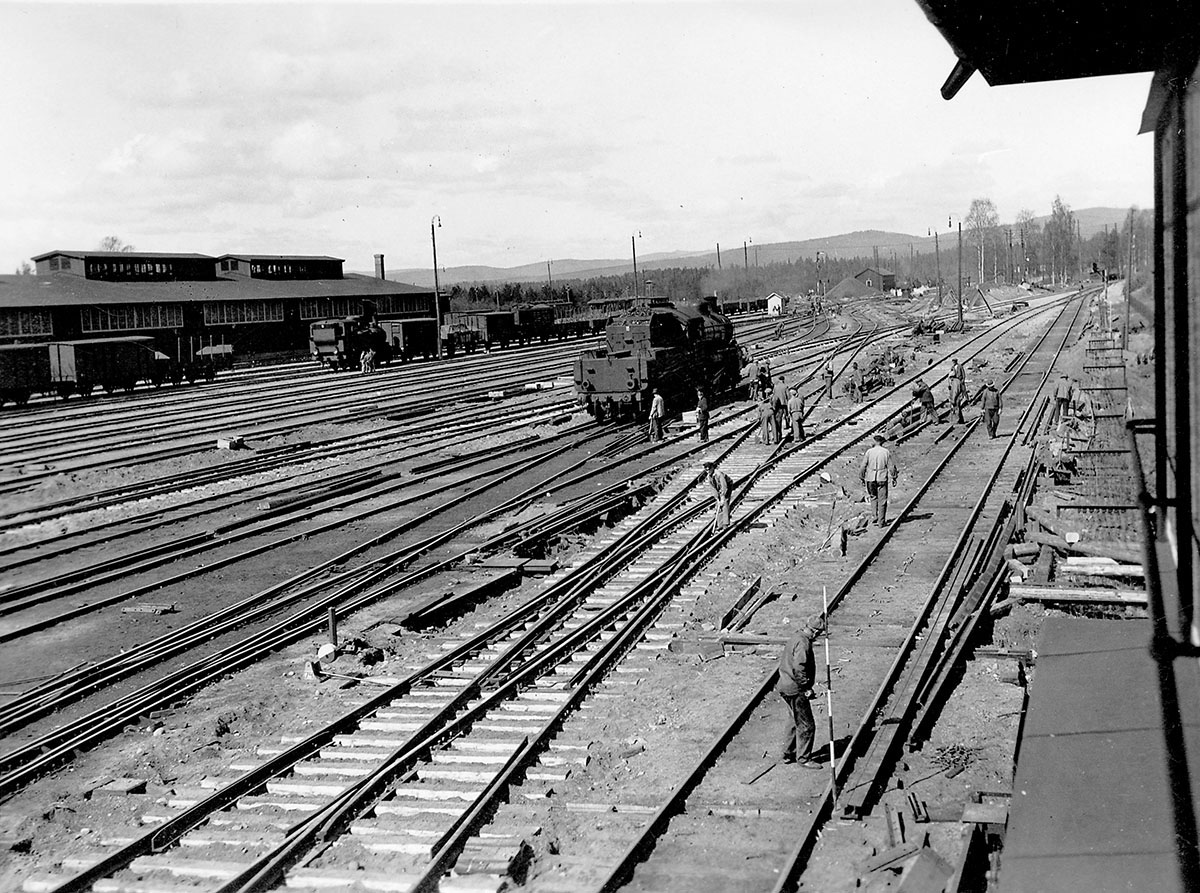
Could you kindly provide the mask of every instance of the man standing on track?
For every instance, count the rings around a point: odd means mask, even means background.
[[[772,397],[769,391],[761,396],[758,411],[760,426],[759,442],[763,444],[773,444],[774,430],[774,413],[772,407]]]
[[[793,442],[799,444],[805,437],[804,422],[805,402],[798,386],[792,386],[791,395],[788,401],[788,411],[790,416]]]
[[[662,425],[665,414],[665,403],[659,391],[654,388],[649,415],[649,437],[652,442],[662,441],[663,437]]]
[[[825,397],[827,401],[832,401],[833,397],[833,384],[835,375],[831,358],[826,364],[825,368],[822,373],[822,377],[825,388]]]
[[[772,397],[771,401],[774,420],[775,441],[782,444],[785,427],[785,417],[787,412],[788,394],[783,375],[780,374],[772,389]]]
[[[850,388],[850,394],[852,402],[857,403],[863,399],[863,376],[856,361],[852,365],[849,384]]]
[[[697,423],[699,430],[699,440],[705,443],[708,439],[708,433],[709,415],[708,402],[703,390],[698,388],[697,391],[697,405],[696,409],[697,419]]]
[[[1071,379],[1066,372],[1062,372],[1056,386],[1054,396],[1055,404],[1050,423],[1054,427],[1066,418],[1071,403],[1072,393]]]
[[[781,759],[785,763],[795,763],[803,768],[818,769],[822,766],[812,758],[815,723],[809,700],[813,695],[812,688],[815,678],[815,660],[813,652],[813,640],[826,629],[826,620],[822,614],[814,614],[806,619],[796,634],[785,647],[780,659],[776,689],[788,709]]]
[[[874,525],[880,527],[887,525],[887,515],[889,484],[895,485],[898,475],[898,468],[892,458],[890,451],[884,446],[885,436],[877,432],[874,436],[875,444],[865,452],[860,468],[860,478],[865,485],[868,494],[872,499],[874,510]]]
[[[990,438],[994,439],[997,435],[998,423],[1002,408],[1001,396],[995,387],[993,379],[989,378],[975,395],[972,402],[980,401],[985,424]]]
[[[951,412],[955,414],[957,423],[962,424],[965,422],[962,412],[962,408],[965,401],[965,396],[964,385],[961,379],[952,374],[948,377],[949,397],[949,401]]]
[[[730,502],[732,482],[727,474],[717,469],[714,461],[704,461],[704,476],[711,485],[716,503],[716,512],[713,527],[714,531],[718,532],[728,528],[730,521]]]

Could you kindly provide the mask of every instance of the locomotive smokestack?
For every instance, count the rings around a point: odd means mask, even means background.
[[[375,268],[375,277],[381,280],[385,279],[384,254],[374,254]]]

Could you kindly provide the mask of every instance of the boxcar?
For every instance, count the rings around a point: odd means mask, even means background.
[[[531,342],[536,339],[546,343],[555,334],[555,312],[552,306],[544,304],[516,308],[514,315],[519,339],[526,342]]]
[[[514,314],[510,311],[490,311],[468,315],[468,322],[479,334],[479,341],[489,349],[496,346],[506,349],[511,342],[517,340],[517,332],[514,322]]]
[[[391,357],[406,362],[418,356],[428,359],[437,356],[438,323],[434,318],[416,318],[414,319],[395,319],[379,320],[377,324],[383,331],[391,347]]]
[[[110,338],[63,342],[53,342],[48,345],[51,387],[63,398],[71,393],[88,394],[98,385],[110,392],[120,389],[130,392],[140,380],[160,384],[167,373],[166,357],[154,351],[152,336],[131,336],[123,338]]]
[[[33,394],[50,392],[50,363],[48,345],[44,344],[17,344],[0,346],[0,406],[7,400],[23,406]]]

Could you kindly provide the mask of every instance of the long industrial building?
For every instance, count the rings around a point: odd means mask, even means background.
[[[434,316],[433,291],[385,279],[382,255],[376,255],[376,277],[344,273],[341,257],[239,253],[215,257],[202,254],[55,250],[34,256],[37,275],[0,275],[0,344],[133,334],[152,335],[163,352],[182,360],[204,345],[229,344],[237,355],[297,352],[306,349],[309,323],[319,319],[371,316],[399,318]]]

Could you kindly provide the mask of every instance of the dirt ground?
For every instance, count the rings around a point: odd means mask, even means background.
[[[145,832],[171,799],[195,799],[238,773],[230,766],[254,758],[257,747],[277,745],[282,735],[297,736],[361,703],[380,689],[369,684],[306,678],[305,667],[326,637],[316,630],[312,636],[214,684],[173,709],[151,716],[0,805],[1,832],[12,847],[0,860],[0,889],[16,889],[29,871],[94,853],[101,843]],[[762,647],[708,661],[695,654],[662,653],[653,662],[653,676],[622,693],[622,709],[605,714],[600,745],[589,750],[589,770],[563,788],[567,797],[598,800],[636,784],[644,804],[658,804],[689,762],[683,757],[700,749],[774,665],[776,651]],[[890,781],[883,802],[908,818],[910,793],[924,802],[932,822],[907,826],[917,834],[928,830],[932,848],[951,863],[961,848],[961,809],[977,793],[1009,790],[1028,676],[1036,672],[1036,662],[1018,671],[1014,660],[982,656],[970,660],[924,747],[906,755]],[[835,462],[834,485],[847,493],[834,506],[794,504],[783,523],[748,536],[733,565],[712,570],[703,596],[689,611],[685,621],[691,631],[711,631],[734,597],[757,575],[784,593],[759,612],[747,632],[781,635],[820,605],[816,581],[838,577],[855,557],[841,557],[829,535],[863,512],[852,459]],[[446,633],[468,628],[533,595],[541,585],[533,579],[454,621],[447,629],[395,634],[394,618],[405,605],[447,588],[446,578],[426,583],[342,621],[342,638],[360,640],[365,648],[336,658],[332,671],[401,677]],[[888,845],[882,805],[865,822],[830,827],[813,855],[803,889],[828,891],[853,890],[862,882],[864,860]],[[29,498],[39,501],[235,460],[238,454],[213,452],[155,465],[54,477]],[[1033,651],[1046,610],[1023,605],[996,619],[975,644]],[[544,830],[544,841],[585,841],[604,824],[555,811]],[[773,741],[777,715],[774,702],[764,706],[748,734],[758,743]],[[280,437],[276,445],[347,434],[346,425]],[[555,543],[553,556],[565,561],[588,541],[578,534]],[[111,780],[124,778],[144,779],[145,789],[119,794],[102,790]],[[940,350],[925,340],[911,343],[913,363],[925,363]],[[967,370],[972,379],[1003,367],[1010,352]],[[471,451],[499,446],[517,435],[503,434],[472,441]],[[282,574],[267,558],[256,577]],[[52,523],[26,534],[37,537],[58,530]],[[455,579],[473,579],[467,567]]]

